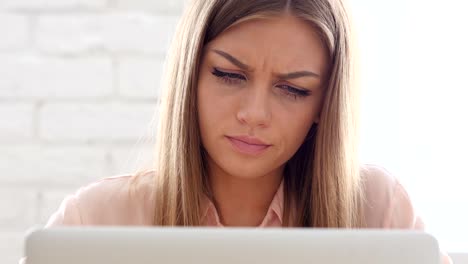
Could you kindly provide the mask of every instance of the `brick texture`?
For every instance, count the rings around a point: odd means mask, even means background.
[[[144,136],[145,128],[151,120],[155,108],[153,103],[55,103],[44,105],[39,112],[39,138],[49,141],[104,142],[120,141],[129,142],[137,140]]]
[[[2,0],[0,3],[0,9],[11,10],[43,11],[58,10],[62,10],[66,9],[71,10],[89,9],[104,8],[106,7],[108,0]]]
[[[27,140],[31,140],[34,136],[34,112],[35,108],[33,104],[27,103],[5,103],[0,105],[0,119],[2,123],[0,131],[0,142],[4,143],[9,142],[13,140],[20,141]]]
[[[124,13],[119,12],[107,14],[52,15],[39,18],[37,27],[36,38],[37,44],[39,49],[45,52],[52,53],[72,53],[97,52],[130,53],[157,54],[164,54],[167,48],[177,21],[177,16],[151,16],[139,13]]]
[[[13,14],[0,14],[0,34],[2,38],[0,42],[0,50],[12,50],[25,48],[28,43],[28,18],[25,16]]]
[[[112,64],[110,59],[104,56],[97,57],[61,58],[30,54],[21,54],[17,55],[0,55],[0,98],[21,98],[40,99],[73,98],[77,99],[82,98],[88,98],[107,97],[113,94],[113,85]]]
[[[81,187],[105,177],[117,175],[127,175],[152,164],[155,115],[160,88],[164,59],[177,22],[186,1],[120,0],[0,0],[0,172],[0,264],[16,263],[23,253],[24,236],[30,227],[42,227],[57,209],[65,196],[75,192]]]

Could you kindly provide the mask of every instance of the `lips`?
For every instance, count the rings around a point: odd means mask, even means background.
[[[226,136],[235,150],[243,154],[257,156],[265,152],[271,145],[265,143],[259,139],[258,138],[241,136],[235,137]]]

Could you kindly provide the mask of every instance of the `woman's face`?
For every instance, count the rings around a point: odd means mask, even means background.
[[[314,29],[307,23],[295,17],[287,15],[269,19],[258,19],[242,22],[228,29],[205,46],[201,62],[198,83],[198,112],[202,144],[207,152],[209,167],[236,177],[252,179],[272,175],[281,175],[285,164],[294,154],[303,142],[313,122],[318,122],[322,99],[323,87],[327,65],[327,53]]]

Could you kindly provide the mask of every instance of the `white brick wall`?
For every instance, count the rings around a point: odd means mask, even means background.
[[[13,14],[0,14],[0,36],[2,36],[2,41],[0,41],[0,50],[11,50],[23,48],[27,45],[28,39],[28,18],[25,16]]]
[[[103,51],[135,53],[164,53],[167,48],[177,21],[177,16],[150,16],[139,13],[120,13],[77,15],[49,15],[38,18],[37,30],[35,38],[39,49],[45,52],[58,53],[92,52]]]
[[[39,122],[39,136],[45,140],[50,141],[70,141],[85,142],[90,141],[97,142],[122,141],[131,142],[143,135],[141,128],[146,128],[150,117],[153,113],[155,108],[153,103],[109,103],[105,102],[93,103],[60,103],[46,104],[39,111],[38,118]]]
[[[153,149],[152,130],[165,54],[184,4],[185,0],[164,1],[154,0],[0,0],[0,172],[0,263],[16,263],[22,254],[24,234],[31,226],[42,226],[57,208],[64,197],[84,185],[104,177],[130,173],[138,168],[145,167],[151,162]]]
[[[120,8],[124,9],[133,10],[142,10],[156,12],[174,12],[178,13],[182,8],[184,4],[188,1],[186,0],[160,1],[136,0],[115,0],[116,5]]]
[[[0,131],[0,143],[1,143],[13,140],[19,141],[28,140],[32,139],[34,134],[34,114],[35,108],[33,104],[27,103],[2,103],[0,106],[0,118],[2,124]]]
[[[2,263],[18,263],[18,257],[16,256],[22,255],[23,249],[22,247],[24,234],[21,230],[0,229],[0,253]]]
[[[12,185],[30,187],[45,187],[76,186],[97,178],[106,176],[107,165],[107,152],[105,147],[90,146],[78,144],[78,146],[68,146],[64,143],[55,145],[44,143],[40,145],[28,144],[8,146],[3,146],[0,155],[0,170],[2,173],[0,176],[0,183],[4,186]]]
[[[16,54],[0,56],[0,98],[31,98],[42,99],[63,98],[98,97],[109,96],[113,94],[113,87],[112,62],[110,58],[100,57],[58,58],[46,56],[30,54]]]
[[[2,0],[0,3],[0,8],[11,10],[41,10],[48,11],[52,9],[58,9],[69,8],[70,10],[82,8],[105,8],[109,0]]]
[[[37,198],[38,198],[36,193],[24,190],[15,190],[10,188],[6,189],[2,188],[1,191],[0,210],[2,211],[2,215],[0,217],[0,224],[3,226],[8,226],[14,228],[20,228],[25,226],[29,226],[34,224],[37,211]]]
[[[118,94],[125,97],[146,98],[155,98],[158,92],[154,87],[159,87],[160,82],[163,69],[163,59],[138,58],[130,57],[128,58],[122,58],[117,65],[117,71],[118,81],[117,79]]]

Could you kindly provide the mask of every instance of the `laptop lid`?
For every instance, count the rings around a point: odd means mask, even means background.
[[[101,264],[105,263],[120,264],[137,263],[141,264],[168,263],[178,264],[195,263],[211,264],[256,263],[281,264],[288,263],[302,264],[319,263],[336,264],[340,263],[353,264],[371,263],[390,264],[440,264],[438,242],[430,235],[419,231],[397,230],[384,230],[302,229],[283,229],[275,228],[261,229],[231,228],[183,228],[129,227],[58,227],[34,231],[27,236],[25,248],[28,264]]]

